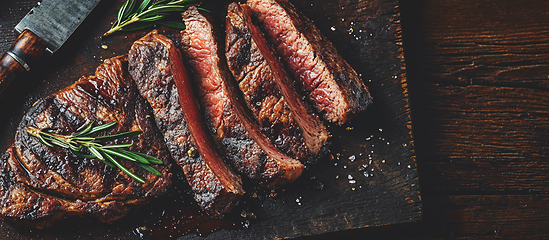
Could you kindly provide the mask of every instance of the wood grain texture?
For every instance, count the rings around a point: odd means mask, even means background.
[[[330,233],[312,237],[299,238],[301,240],[328,239],[428,239],[432,240],[439,239],[547,239],[549,235],[546,229],[548,222],[547,216],[549,212],[546,206],[549,200],[549,196],[545,194],[528,195],[427,195],[422,198],[424,207],[422,223],[416,223],[346,231],[338,233]]]
[[[403,35],[412,110],[414,135],[422,193],[423,213],[422,222],[397,226],[346,231],[338,234],[327,234],[302,239],[495,239],[545,239],[549,238],[548,217],[548,180],[549,138],[547,129],[549,124],[548,94],[549,13],[548,1],[537,0],[521,1],[467,0],[449,1],[421,0],[417,1],[399,1],[402,14]]]
[[[527,192],[549,192],[549,164],[546,160],[548,155],[549,123],[549,95],[546,91],[537,89],[483,86],[478,85],[465,87],[425,83],[420,83],[411,88],[424,97],[415,101],[414,111],[423,112],[422,120],[414,124],[417,138],[426,140],[421,144],[417,144],[417,152],[424,157],[419,164],[431,169],[425,171],[438,174],[426,174],[425,185],[433,186],[432,192],[462,193]]]
[[[26,71],[24,67],[14,58],[11,56],[6,54],[1,58],[0,59],[0,96],[4,91],[7,87],[8,87],[15,77],[22,73]]]
[[[24,30],[17,38],[8,51],[0,60],[0,95],[5,91],[13,80],[15,78],[22,73],[31,70],[39,60],[46,50],[46,43],[35,34],[29,30]]]
[[[491,1],[421,1],[421,13],[409,12],[411,21],[406,44],[412,45],[407,53],[410,80],[410,88],[413,105],[416,139],[421,139],[417,145],[418,155],[423,157],[419,164],[425,168],[424,190],[426,194],[457,193],[522,193],[537,192],[546,193],[549,189],[546,183],[549,179],[547,165],[549,130],[549,96],[547,87],[549,70],[546,65],[549,39],[549,23],[548,4],[543,1],[530,1],[526,4],[509,1],[501,1],[496,4]],[[408,5],[409,9],[419,7]]]
[[[268,197],[270,192],[255,189],[253,185],[248,185],[243,208],[256,214],[247,229],[217,231],[209,235],[209,239],[256,239],[291,238],[344,230],[416,222],[421,219],[421,199],[419,193],[419,182],[411,130],[412,126],[402,45],[399,9],[397,0],[324,0],[312,2],[296,0],[292,2],[307,16],[311,18],[361,76],[370,89],[375,102],[371,108],[343,127],[330,126],[334,141],[330,151],[333,158],[321,159],[317,165],[311,166],[297,182],[275,192],[277,197]],[[107,30],[115,19],[116,12],[124,0],[112,1],[102,1],[83,24],[56,54],[44,60],[42,68],[24,79],[34,84],[16,84],[15,90],[0,98],[0,102],[8,100],[14,104],[0,105],[0,137],[3,149],[13,142],[13,130],[26,109],[35,101],[72,83],[82,75],[90,75],[103,59],[126,53],[133,42],[151,30],[117,34],[101,39],[101,34]],[[121,221],[110,225],[102,224],[92,219],[75,219],[48,230],[28,232],[28,229],[6,224],[0,224],[0,236],[16,239],[42,238],[47,239],[73,239],[77,236],[83,239],[107,238],[116,239],[138,239],[137,228],[143,225],[143,218],[152,219],[163,211],[145,212],[151,208],[139,209]],[[26,1],[15,1],[0,4],[0,13],[2,25],[18,22],[1,14],[16,11],[28,11]],[[222,19],[225,11],[217,2],[208,2],[215,15]],[[0,35],[0,43],[14,41],[10,35]],[[175,32],[159,27],[160,32],[173,38]],[[182,238],[196,239],[197,235],[189,234]],[[237,218],[241,212],[233,212]]]
[[[422,6],[419,13],[409,13],[416,15],[417,24],[410,27],[406,40],[415,46],[408,49],[410,57],[409,61],[413,66],[409,73],[428,81],[464,85],[482,85],[539,88],[547,90],[549,70],[548,66],[549,58],[548,50],[549,26],[549,3],[545,1],[528,0],[519,2],[515,1],[481,1],[460,0],[456,1],[421,1],[411,8]]]
[[[414,132],[424,207],[423,223],[401,228],[406,234],[392,234],[391,230],[375,232],[374,237],[389,234],[396,239],[468,239],[489,238],[520,239],[545,239],[549,233],[547,226],[548,159],[549,95],[547,87],[549,73],[547,66],[549,47],[549,9],[546,1],[451,1],[401,1],[405,51],[414,126]]]

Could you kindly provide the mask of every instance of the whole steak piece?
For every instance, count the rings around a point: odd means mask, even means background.
[[[183,170],[189,184],[195,195],[195,199],[201,207],[213,216],[221,216],[232,208],[244,193],[240,176],[234,174],[217,154],[215,147],[207,138],[211,137],[205,126],[201,129],[196,129],[198,125],[203,124],[202,115],[198,113],[197,101],[193,96],[192,87],[178,50],[171,40],[154,30],[133,44],[129,53],[129,70],[136,82],[141,93],[149,102],[153,109],[156,122],[163,134],[172,156]],[[181,98],[188,103],[184,105],[180,102]],[[185,83],[189,84],[187,88],[181,88]],[[196,108],[194,112],[190,112],[193,108],[192,104]]]
[[[134,83],[126,71],[127,63],[124,56],[105,60],[96,70],[95,76],[83,77],[72,85],[38,101],[26,114],[18,127],[14,143],[0,159],[0,217],[6,220],[42,228],[49,227],[58,220],[70,215],[93,216],[104,222],[109,223],[122,217],[135,207],[143,205],[166,191],[171,183],[169,169],[167,148],[159,131],[150,117],[151,109],[147,102],[140,96]],[[143,130],[141,135],[108,141],[104,144],[118,144],[133,143],[129,150],[149,155],[162,160],[165,164],[151,165],[162,174],[157,176],[125,160],[118,160],[121,164],[146,181],[142,184],[117,168],[110,167],[97,158],[82,158],[63,148],[46,146],[25,131],[27,127],[50,130],[57,134],[70,135],[93,122],[97,123],[118,122],[113,128],[99,132],[98,135],[109,135],[136,130]]]
[[[303,91],[307,94],[309,99],[326,120],[342,125],[359,112],[365,110],[372,100],[368,90],[356,72],[341,56],[335,48],[310,20],[301,13],[287,0],[248,0],[247,3],[252,10],[254,16],[258,19],[261,26],[286,65],[297,81]]]
[[[308,104],[304,102],[295,87],[294,81],[287,73],[276,55],[268,45],[263,35],[251,21],[249,7],[244,4],[231,3],[229,7],[226,19],[226,57],[229,68],[238,82],[238,86],[243,93],[245,101],[255,117],[263,128],[263,131],[277,147],[287,154],[305,162],[314,162],[325,153],[329,145],[328,139],[330,135],[323,123]]]
[[[225,159],[235,170],[266,187],[271,188],[294,181],[301,175],[304,167],[299,161],[289,157],[278,150],[262,132],[259,126],[249,114],[235,81],[231,77],[225,61],[223,48],[219,48],[214,28],[209,17],[200,12],[196,7],[191,7],[182,14],[186,27],[181,33],[182,54],[187,65],[196,91],[198,100],[204,110],[205,118],[217,144]]]

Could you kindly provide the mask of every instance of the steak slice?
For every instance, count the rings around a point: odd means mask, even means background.
[[[271,188],[293,181],[300,176],[304,167],[300,162],[281,153],[261,131],[244,107],[245,103],[238,99],[238,90],[230,77],[222,52],[218,45],[215,33],[210,18],[200,13],[196,7],[191,7],[182,14],[186,27],[181,33],[182,52],[189,68],[199,101],[203,107],[208,125],[215,137],[214,139],[227,161],[239,172],[258,182],[265,187]]]
[[[140,95],[126,70],[127,64],[124,56],[105,60],[96,70],[95,76],[83,77],[77,82],[54,94],[40,100],[27,112],[17,129],[14,143],[2,158],[0,165],[0,215],[3,219],[42,228],[51,226],[55,221],[71,215],[94,216],[105,222],[111,222],[122,217],[134,207],[142,205],[166,191],[171,183],[171,173],[169,173],[168,151],[160,133],[149,116],[151,112],[150,107]],[[161,159],[165,164],[152,166],[162,174],[157,176],[125,160],[118,161],[131,171],[145,180],[143,185],[117,168],[110,167],[97,158],[89,159],[79,157],[70,151],[57,147],[48,147],[26,132],[26,128],[30,126],[40,129],[49,129],[58,134],[69,135],[94,122],[103,123],[116,121],[118,124],[111,129],[97,133],[108,135],[141,129],[143,133],[137,136],[108,141],[104,144],[120,144],[133,143],[129,150],[146,154]]]
[[[245,99],[248,106],[273,143],[288,154],[302,160],[314,161],[327,150],[329,134],[323,123],[310,106],[303,102],[295,87],[294,83],[268,45],[262,33],[252,23],[250,19],[250,11],[248,6],[232,3],[229,7],[226,22],[226,55],[229,68],[239,83],[240,90],[244,93]]]
[[[335,48],[310,20],[301,13],[288,0],[247,0],[248,4],[252,10],[253,14],[259,21],[261,26],[264,30],[284,62],[297,81],[303,91],[307,94],[309,99],[326,120],[342,125],[358,112],[365,110],[372,100],[367,88],[354,70],[341,56]]]
[[[142,95],[148,100],[153,109],[156,122],[163,134],[172,156],[183,170],[187,179],[195,194],[195,199],[201,207],[213,216],[221,216],[230,210],[237,203],[244,191],[241,186],[241,179],[231,171],[217,154],[214,146],[205,134],[209,134],[205,126],[201,130],[199,125],[203,124],[202,115],[198,113],[198,107],[192,91],[186,70],[183,65],[180,53],[171,40],[160,34],[155,30],[132,44],[129,54],[129,71],[134,78]],[[180,85],[185,80],[188,84],[186,93]],[[195,112],[188,114],[194,104]],[[182,104],[186,97],[186,102],[183,109]]]

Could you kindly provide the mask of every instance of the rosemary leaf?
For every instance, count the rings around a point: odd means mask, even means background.
[[[130,171],[122,165],[114,158],[108,154],[105,154],[106,156],[114,165],[133,178],[142,183],[145,183],[145,181]]]
[[[82,153],[81,151],[75,152],[73,150],[73,153],[79,157],[84,158],[96,158],[95,155],[91,155]],[[113,164],[111,167],[115,167]],[[109,162],[108,164],[110,164]]]
[[[87,148],[89,149],[88,150],[97,158],[101,160],[105,160],[105,159],[102,154],[101,154],[97,148],[91,146]]]
[[[157,21],[163,18],[165,16],[163,15],[157,15],[155,16],[145,17],[141,18],[141,20],[139,21],[146,22],[152,22]]]
[[[111,135],[99,137],[96,137],[95,140],[103,140],[101,141],[107,140],[111,140],[126,137],[135,136],[140,134],[144,131],[137,130],[135,131],[127,132]]]
[[[108,149],[103,149],[101,150],[107,153],[107,154],[111,154],[134,162],[138,162],[139,161],[134,158],[132,158],[132,157],[125,154],[121,153],[116,150]]]
[[[121,19],[119,21],[128,17],[135,11],[136,3],[135,5],[136,1],[134,0],[129,0],[130,4],[129,7],[126,8],[122,15]]]
[[[137,11],[137,12],[141,13],[142,12],[148,7],[149,7],[149,5],[151,1],[152,0],[144,0],[141,4]]]
[[[103,124],[92,128],[89,132],[84,135],[89,135],[95,133],[109,128],[117,124],[115,123],[117,122],[112,122],[104,124]]]
[[[152,16],[161,14],[165,13],[176,12],[181,12],[183,11],[188,7],[184,6],[161,6],[154,9],[154,10],[143,12],[143,15],[142,13],[141,18],[146,18]]]
[[[117,18],[117,22],[121,22],[123,18],[123,17],[127,12],[128,7],[129,9],[130,2],[132,5],[134,1],[132,0],[128,0],[122,5],[118,13]]]
[[[203,0],[179,0],[173,1],[174,0],[170,1],[171,2],[167,4],[179,4],[183,3],[192,4],[198,4]],[[161,0],[164,1],[166,0]]]
[[[112,148],[120,148],[129,147],[133,145],[134,144],[117,144],[115,145],[110,145],[102,146],[101,149]]]
[[[144,164],[150,164],[150,162],[145,158],[139,155],[135,152],[132,152],[121,149],[119,149],[115,150],[121,153],[129,156]]]
[[[78,141],[92,141],[96,139],[97,138],[91,137],[72,137],[73,140]]]
[[[158,176],[159,176],[162,174],[159,172],[155,169],[149,165],[144,164],[140,164],[138,163],[137,165],[154,174]]]
[[[190,6],[199,4],[200,0],[162,0],[155,2],[148,0],[143,0],[136,9],[136,0],[127,0],[121,7],[117,15],[117,19],[109,30],[102,36],[107,36],[117,31],[127,31],[140,29],[154,25],[152,24],[142,24],[136,27],[133,25],[141,23],[157,23],[171,27],[176,27],[184,30],[184,25],[180,24],[166,23],[163,24],[158,22],[171,13],[177,13],[185,11]]]
[[[68,146],[70,145],[66,143],[57,139],[52,139],[50,142],[55,145],[59,146],[63,148],[71,148]]]
[[[69,142],[68,144],[70,149],[71,150],[75,152],[76,152],[80,151],[81,147],[77,145],[77,144],[73,142]]]
[[[96,121],[94,119],[85,129],[75,134],[73,134],[73,137],[75,137],[83,135],[88,133],[92,128],[93,127],[93,123]]]
[[[26,132],[38,138],[40,142],[49,147],[59,146],[68,149],[76,155],[83,158],[98,158],[110,167],[116,167],[138,181],[144,183],[144,180],[137,176],[122,165],[116,160],[115,156],[127,160],[131,161],[153,174],[159,175],[160,173],[149,164],[164,164],[161,160],[148,155],[130,151],[123,149],[133,145],[132,143],[124,144],[103,145],[98,142],[102,140],[110,140],[134,136],[143,133],[143,130],[132,131],[99,137],[88,137],[92,134],[113,127],[117,122],[112,122],[93,127],[94,120],[84,130],[69,136],[52,133],[47,130],[40,130],[31,126],[27,127]],[[91,155],[82,151],[82,149],[87,149]]]
[[[53,145],[48,142],[40,135],[38,135],[38,137],[40,141],[40,142],[49,147],[54,147]]]
[[[210,13],[210,11],[206,9],[199,7],[198,6],[198,10],[203,11]]]
[[[113,157],[107,154],[104,155],[108,158],[106,159],[101,159],[101,161],[102,161],[107,165],[114,168],[117,167],[116,165],[111,162],[113,161],[109,161],[111,160],[109,159]]]
[[[132,152],[143,157],[149,161],[149,162],[157,164],[163,164],[163,162],[159,159],[155,157],[137,152]]]

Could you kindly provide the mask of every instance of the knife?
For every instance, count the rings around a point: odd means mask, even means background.
[[[42,0],[36,7],[32,8],[22,20],[16,25],[15,30],[19,35],[8,51],[3,56],[0,61],[0,96],[8,86],[19,73],[30,71],[35,65],[38,59],[46,52],[52,54],[58,50],[101,0]]]

